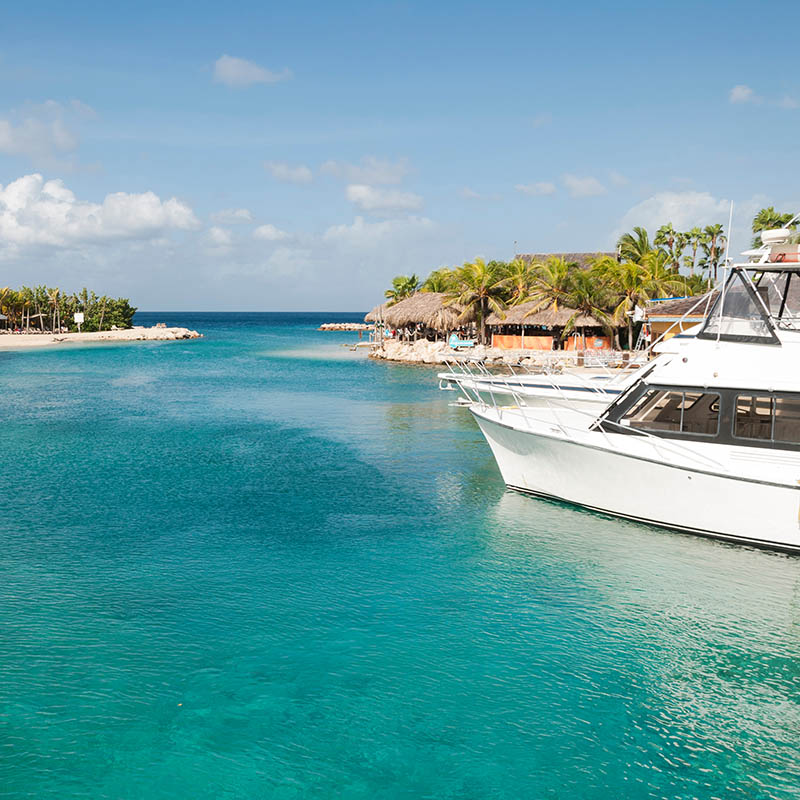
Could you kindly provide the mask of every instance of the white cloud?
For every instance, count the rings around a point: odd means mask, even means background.
[[[760,98],[755,93],[751,87],[742,84],[734,86],[729,93],[729,102],[733,104],[739,104],[759,102]]]
[[[402,212],[418,210],[423,206],[423,198],[415,193],[381,189],[363,184],[351,184],[346,187],[346,198],[362,211],[381,214]]]
[[[460,193],[462,197],[469,199],[477,199],[481,198],[481,194],[474,190],[466,186],[462,188]]]
[[[216,226],[212,226],[207,233],[207,241],[211,246],[219,248],[228,248],[232,243],[232,237],[231,232],[223,228]]]
[[[236,88],[246,87],[256,84],[270,84],[279,82],[290,78],[292,74],[288,67],[276,73],[251,61],[223,54],[215,63],[214,68],[214,82]]]
[[[563,177],[563,181],[569,192],[572,197],[588,197],[606,194],[606,188],[595,178],[590,176],[582,177],[566,173]]]
[[[519,184],[515,185],[515,189],[522,193],[535,196],[542,196],[551,195],[556,192],[556,185],[550,182],[538,182],[531,184]]]
[[[551,124],[553,120],[553,115],[549,112],[542,112],[533,117],[532,122],[532,126],[535,128],[539,128]]]
[[[80,200],[59,180],[45,181],[41,174],[31,174],[0,187],[0,244],[16,251],[23,246],[39,245],[66,247],[89,243],[135,239],[153,239],[161,236],[170,230],[189,230],[198,228],[199,223],[190,207],[174,197],[163,201],[152,192],[133,194],[122,192],[108,194],[101,204]]]
[[[730,203],[726,200],[714,198],[709,192],[686,191],[682,192],[660,192],[632,207],[621,219],[616,235],[629,230],[636,226],[642,226],[652,233],[663,224],[671,222],[677,230],[687,230],[694,226],[703,226],[716,223],[723,223],[727,226]]]
[[[788,109],[795,109],[800,107],[800,103],[794,98],[788,95],[784,95],[778,104],[781,108]]]
[[[284,182],[300,184],[310,183],[314,177],[311,170],[307,165],[291,165],[285,162],[269,161],[264,163],[264,167],[270,172],[275,179]]]
[[[282,230],[271,224],[265,224],[256,228],[253,233],[253,238],[265,241],[280,241],[289,238],[289,234]]]
[[[9,112],[6,116],[0,118],[0,153],[13,156],[23,156],[28,158],[36,165],[54,165],[58,157],[75,150],[78,145],[78,140],[68,121],[68,110],[62,104],[52,100],[40,104],[29,104],[22,109]]]
[[[395,184],[400,183],[410,170],[406,159],[401,159],[395,162],[384,160],[371,156],[364,156],[359,164],[355,164],[330,160],[321,165],[320,172],[342,179],[349,183],[362,184]]]
[[[224,209],[213,213],[209,216],[213,222],[220,224],[238,224],[249,223],[253,221],[253,216],[250,210],[245,208],[237,209]]]
[[[413,217],[375,222],[366,222],[362,216],[357,216],[352,225],[340,225],[328,227],[322,238],[325,243],[337,245],[341,248],[355,250],[371,249],[386,245],[391,242],[416,239],[429,235],[436,227],[432,221],[423,217]]]

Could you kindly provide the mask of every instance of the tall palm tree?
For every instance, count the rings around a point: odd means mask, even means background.
[[[533,272],[530,264],[521,258],[516,258],[508,264],[506,270],[506,284],[508,291],[508,305],[512,306],[517,305],[523,302],[528,298],[531,288],[533,280]]]
[[[697,263],[697,252],[698,248],[706,236],[700,227],[696,226],[684,234],[688,246],[690,246],[692,251],[691,258],[687,255],[684,259],[684,264],[689,267],[691,276],[694,276]]]
[[[718,276],[718,271],[719,263],[724,245],[727,240],[723,232],[723,226],[720,224],[709,225],[704,229],[705,241],[701,243],[704,252],[703,265],[708,270],[709,280],[713,271],[713,279],[716,284]]]
[[[455,272],[455,282],[453,288],[448,292],[450,303],[459,305],[464,309],[459,317],[461,321],[477,320],[479,328],[481,345],[486,343],[486,319],[490,312],[502,313],[505,307],[506,279],[505,272],[499,262],[486,263],[483,259],[478,258],[473,262],[467,262]]]
[[[680,265],[680,257],[686,245],[686,235],[676,231],[671,223],[667,223],[659,228],[653,240],[654,244],[665,247],[669,256],[669,262],[674,272],[678,273]]]
[[[597,280],[603,281],[611,292],[616,296],[614,305],[610,315],[616,325],[628,327],[628,348],[633,350],[633,332],[634,326],[633,315],[637,307],[643,308],[651,298],[682,292],[687,285],[673,275],[666,276],[663,257],[659,263],[659,255],[651,253],[646,255],[642,263],[627,261],[620,263],[609,257],[599,258],[592,269]]]
[[[432,271],[422,285],[420,291],[426,292],[447,293],[452,287],[454,279],[453,271],[445,267]]]
[[[783,227],[788,224],[794,215],[790,213],[782,213],[776,212],[773,206],[769,206],[760,210],[755,216],[752,223],[752,231],[755,235],[752,243],[754,248],[762,245],[760,234],[762,231],[779,228]]]
[[[618,250],[620,257],[623,261],[632,261],[638,264],[644,255],[653,249],[650,242],[648,232],[642,227],[634,227],[633,234],[629,233],[622,234],[617,243]]]
[[[392,305],[414,294],[419,289],[419,278],[414,274],[407,276],[396,276],[392,282],[392,288],[385,292],[385,297],[391,302],[388,304]]]

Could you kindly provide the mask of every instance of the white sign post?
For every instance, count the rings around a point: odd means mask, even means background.
[[[74,320],[78,327],[78,332],[80,333],[82,323],[84,322],[84,312],[75,312],[74,316]]]

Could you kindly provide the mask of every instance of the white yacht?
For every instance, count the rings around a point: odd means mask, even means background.
[[[697,534],[800,552],[800,341],[800,246],[793,231],[766,232],[763,249],[747,253],[754,260],[731,266],[725,283],[695,337],[676,338],[599,414],[555,403],[540,408],[500,404],[475,395],[469,407],[490,445],[508,488],[565,501],[595,510]]]

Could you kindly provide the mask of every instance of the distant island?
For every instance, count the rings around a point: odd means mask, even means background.
[[[128,299],[99,296],[85,288],[79,292],[67,293],[58,288],[43,286],[28,287],[24,286],[17,290],[6,287],[0,288],[0,349],[14,349],[68,343],[190,339],[202,336],[198,332],[185,328],[167,327],[163,322],[149,328],[132,325],[137,310]]]

